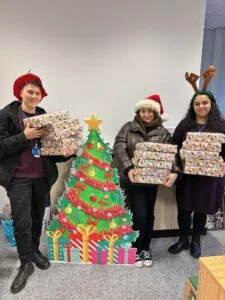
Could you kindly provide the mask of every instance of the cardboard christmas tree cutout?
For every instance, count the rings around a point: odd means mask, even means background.
[[[124,207],[124,196],[118,184],[119,183],[117,170],[110,165],[112,158],[109,152],[108,146],[100,136],[99,124],[103,121],[98,119],[93,113],[91,118],[85,121],[89,127],[89,134],[87,140],[78,151],[77,158],[73,163],[73,167],[71,171],[71,175],[66,185],[66,189],[63,195],[58,202],[58,213],[51,225],[47,228],[49,258],[54,261],[94,263],[101,264],[134,264],[136,249],[131,248],[131,242],[135,241],[138,235],[132,228],[132,213]]]

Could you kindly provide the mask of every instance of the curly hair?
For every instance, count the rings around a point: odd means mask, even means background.
[[[205,95],[210,99],[211,103],[211,109],[208,116],[207,124],[207,128],[213,132],[218,132],[225,133],[225,121],[213,95],[210,91],[204,90],[196,93],[195,93],[190,102],[188,111],[187,111],[186,115],[182,120],[180,123],[182,132],[183,131],[187,131],[192,128],[196,125],[196,116],[193,105],[194,103],[195,98],[199,95]]]

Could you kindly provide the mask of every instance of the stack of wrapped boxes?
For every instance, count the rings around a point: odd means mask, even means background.
[[[75,150],[79,148],[81,144],[82,132],[82,128],[77,118],[73,119],[69,118],[69,114],[67,111],[48,114],[44,114],[25,119],[24,122],[26,126],[29,119],[31,127],[38,128],[42,127],[46,127],[46,131],[45,135],[41,139],[41,145],[42,143],[41,154],[44,155],[63,155],[67,146],[73,146]]]
[[[219,177],[223,177],[223,158],[219,155],[221,151],[222,147],[221,143],[225,143],[225,135],[220,133],[211,133],[203,132],[205,133],[199,132],[201,133],[195,132],[188,132],[186,138],[186,139],[183,143],[182,148],[180,151],[181,158],[184,159],[185,164],[184,173],[188,174],[208,176]]]
[[[176,145],[157,143],[146,142],[142,143],[137,143],[135,151],[133,160],[132,160],[136,170],[135,182],[140,183],[159,184],[163,184],[165,181],[165,177],[170,173],[175,157],[177,151],[177,147]]]

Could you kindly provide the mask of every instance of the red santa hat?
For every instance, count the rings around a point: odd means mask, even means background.
[[[16,79],[13,86],[13,93],[16,98],[20,101],[21,101],[21,98],[20,93],[23,86],[30,81],[36,81],[40,84],[41,88],[41,93],[42,99],[46,96],[48,95],[43,86],[42,83],[41,79],[36,75],[31,73],[27,73],[27,74],[21,76]]]
[[[139,101],[135,104],[135,112],[136,112],[143,108],[147,108],[151,109],[159,114],[159,115],[163,121],[167,121],[168,120],[168,116],[164,111],[161,101],[160,96],[158,95],[150,95],[144,99]]]

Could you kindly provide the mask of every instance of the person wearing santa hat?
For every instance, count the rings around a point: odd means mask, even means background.
[[[25,287],[28,278],[34,271],[33,261],[37,267],[44,270],[50,267],[50,263],[47,257],[42,254],[39,249],[45,206],[46,197],[48,197],[51,187],[57,179],[58,174],[55,162],[67,160],[75,150],[69,147],[66,151],[65,156],[51,157],[42,157],[39,150],[41,146],[40,139],[45,133],[45,128],[32,128],[29,123],[24,127],[23,119],[37,115],[44,114],[45,110],[38,106],[38,105],[47,94],[40,79],[36,74],[28,73],[17,78],[14,83],[13,92],[17,100],[12,102],[2,109],[0,111],[0,185],[6,189],[11,204],[13,224],[17,250],[21,263],[18,273],[11,286],[11,293],[17,293]]]
[[[152,257],[150,249],[150,244],[153,234],[154,218],[154,210],[157,193],[157,185],[149,184],[139,184],[135,183],[135,171],[132,159],[133,158],[136,144],[142,142],[165,143],[171,143],[171,136],[167,129],[161,124],[169,118],[164,112],[160,97],[159,95],[152,95],[137,102],[135,106],[135,115],[134,120],[128,122],[123,125],[116,137],[113,148],[114,164],[118,169],[120,177],[120,185],[125,189],[126,199],[127,203],[133,214],[133,229],[139,231],[139,236],[132,246],[137,249],[136,259],[135,263],[137,267],[145,266],[150,267],[152,264]],[[171,187],[177,178],[177,177],[180,172],[179,164],[174,163],[171,172],[165,179],[165,186]]]

